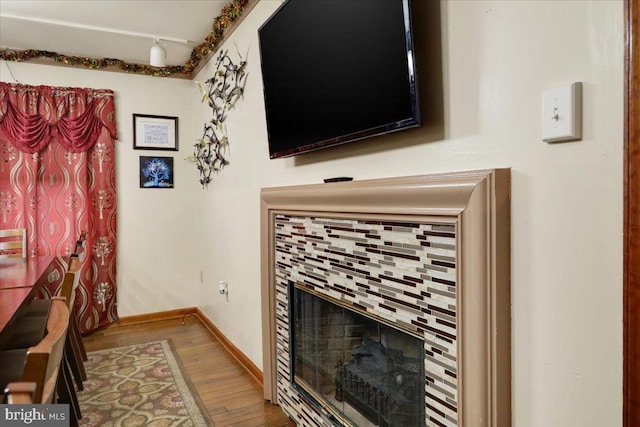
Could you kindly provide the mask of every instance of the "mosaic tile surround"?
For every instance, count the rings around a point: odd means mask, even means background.
[[[427,426],[458,426],[458,418],[456,270],[457,264],[456,225],[444,223],[425,223],[360,219],[342,219],[277,214],[274,219],[275,247],[277,379],[278,403],[300,426],[331,426],[330,421],[307,403],[291,385],[289,355],[288,281],[303,283],[317,292],[343,301],[359,309],[381,317],[424,338],[425,362],[425,402]]]

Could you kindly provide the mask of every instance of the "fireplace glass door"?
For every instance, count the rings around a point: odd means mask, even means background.
[[[336,424],[360,426],[384,426],[419,427],[425,425],[425,396],[424,341],[416,336],[392,326],[379,318],[369,316],[363,311],[292,285],[290,289],[294,297],[290,298],[291,340],[291,366],[293,383],[309,400],[323,412],[330,415]]]

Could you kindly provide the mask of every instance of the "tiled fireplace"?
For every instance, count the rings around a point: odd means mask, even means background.
[[[509,170],[488,170],[450,174],[262,189],[263,336],[265,397],[279,404],[299,426],[461,426],[510,425],[509,175]]]

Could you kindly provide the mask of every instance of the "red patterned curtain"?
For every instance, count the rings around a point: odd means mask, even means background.
[[[27,228],[29,256],[46,255],[66,256],[72,253],[81,231],[87,230],[86,253],[76,300],[82,331],[87,332],[117,320],[116,303],[116,218],[115,151],[116,129],[114,96],[111,90],[18,85],[0,82],[0,228]]]

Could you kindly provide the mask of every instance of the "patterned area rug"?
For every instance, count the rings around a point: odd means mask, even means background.
[[[147,427],[198,426],[214,426],[185,373],[169,339],[89,353],[85,366],[87,374],[84,391],[78,393],[82,413],[81,426],[143,426]]]

